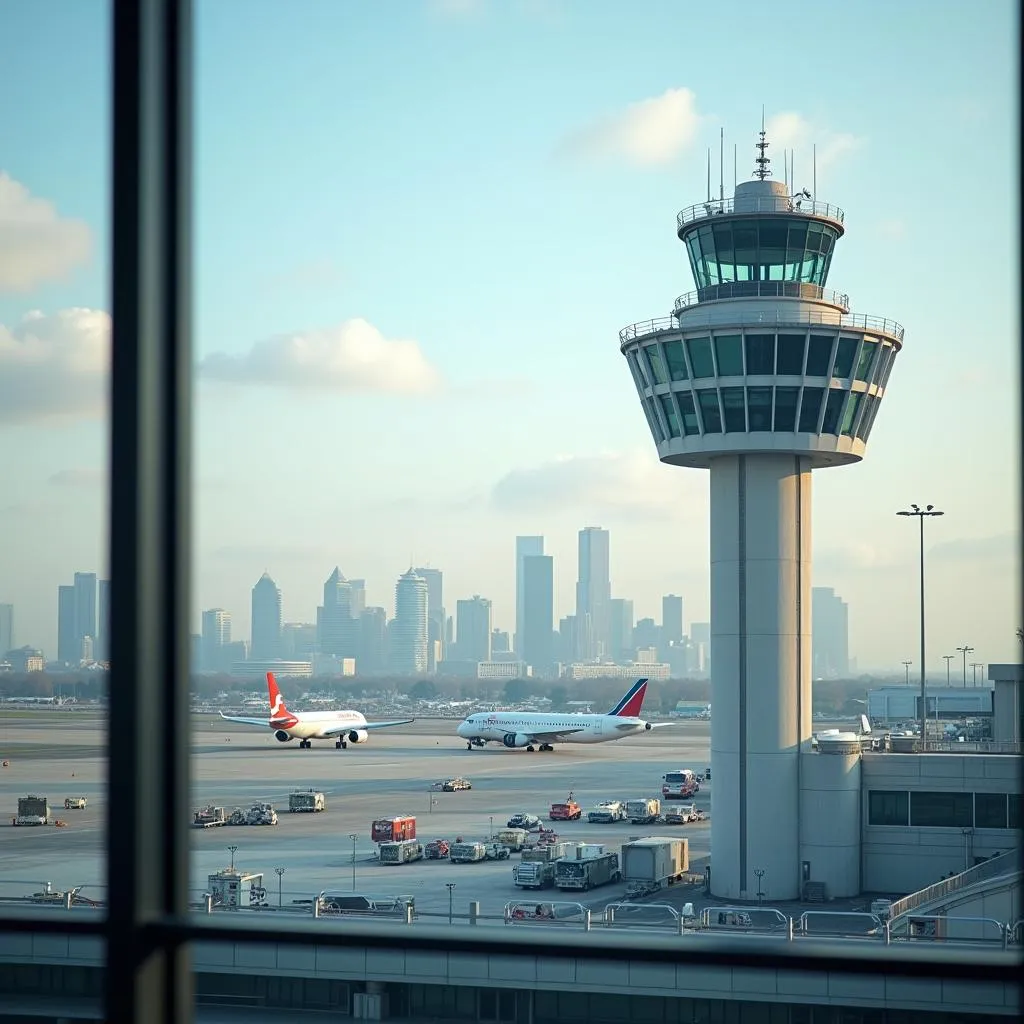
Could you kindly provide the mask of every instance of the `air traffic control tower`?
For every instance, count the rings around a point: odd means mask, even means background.
[[[674,466],[710,469],[712,742],[711,891],[720,898],[754,899],[759,887],[774,900],[798,898],[829,838],[816,835],[811,809],[822,794],[802,796],[800,750],[808,750],[811,734],[811,469],[852,464],[862,459],[904,332],[895,321],[849,312],[848,297],[825,288],[834,248],[844,232],[844,212],[805,191],[794,195],[784,182],[772,181],[762,129],[754,179],[737,185],[732,198],[710,199],[677,214],[677,235],[686,247],[697,291],[678,297],[671,316],[632,325],[620,332],[621,351],[626,355],[661,461]]]

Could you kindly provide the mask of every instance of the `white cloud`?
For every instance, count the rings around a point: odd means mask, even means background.
[[[814,149],[816,145],[816,161],[818,174],[826,172],[861,146],[865,140],[850,133],[837,133],[812,123],[797,112],[783,112],[769,119],[765,126],[767,140],[770,144],[769,154],[773,159],[773,178],[782,180],[783,174],[782,151],[795,150],[794,157],[801,161],[801,172],[794,184],[796,188],[811,187],[815,160]]]
[[[47,482],[55,486],[74,488],[93,488],[98,486],[106,480],[106,472],[96,468],[71,468],[57,471],[49,477]]]
[[[0,292],[28,292],[42,282],[61,277],[88,258],[90,247],[90,230],[84,222],[61,218],[52,203],[32,196],[27,188],[4,172],[0,172]]]
[[[696,109],[695,94],[688,88],[667,89],[662,95],[639,101],[616,113],[600,119],[571,136],[564,145],[564,151],[575,157],[594,160],[619,159],[638,166],[655,166],[669,164],[693,142],[701,121]]]
[[[110,316],[104,311],[72,307],[49,316],[37,311],[30,312],[12,327],[0,326],[0,424],[52,419],[73,419],[101,416],[106,408],[110,352]]]
[[[363,319],[352,319],[337,327],[278,336],[254,344],[248,352],[240,355],[217,353],[208,356],[200,363],[200,374],[208,379],[231,383],[279,386],[311,390],[422,393],[437,389],[441,376],[425,357],[415,341],[386,339],[372,324]]]
[[[491,500],[500,510],[512,513],[536,513],[566,510],[574,513],[614,515],[620,513],[635,517],[680,519],[704,508],[708,499],[705,474],[685,474],[679,469],[663,466],[655,457],[638,452],[586,456],[564,457],[530,468],[511,471],[499,480],[492,490]]]

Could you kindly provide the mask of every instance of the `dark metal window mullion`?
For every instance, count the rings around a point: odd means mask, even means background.
[[[191,0],[114,0],[112,7],[113,49],[112,354],[110,490],[111,648],[107,846],[108,884],[106,1019],[149,1024],[186,1024],[193,1019],[193,981],[186,945],[173,939],[161,925],[188,912],[188,857],[186,822],[189,769],[189,683],[190,469],[191,297],[188,285],[191,259]]]

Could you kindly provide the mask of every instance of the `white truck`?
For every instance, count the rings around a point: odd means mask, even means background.
[[[620,882],[619,855],[612,853],[604,853],[591,857],[565,858],[555,862],[555,886],[561,890],[585,891],[606,884]]]
[[[514,852],[520,852],[531,838],[528,830],[514,827],[502,829],[496,832],[487,842],[502,845]]]
[[[697,809],[694,803],[679,805],[670,810],[667,810],[664,816],[664,822],[667,824],[688,824],[704,820],[704,812]]]
[[[289,794],[289,812],[296,813],[304,812],[309,813],[322,812],[326,810],[326,798],[323,792],[308,789],[295,791]]]
[[[688,840],[657,836],[635,840],[622,846],[621,851],[622,877],[627,883],[627,897],[638,897],[658,890],[679,880],[689,870],[688,851]]]
[[[516,865],[513,869],[513,883],[517,886],[524,889],[537,889],[546,888],[554,884],[557,861],[542,862],[534,861],[527,861]]]
[[[652,824],[659,821],[661,813],[661,801],[656,798],[629,799],[626,804],[627,817],[632,824]]]
[[[449,857],[451,863],[469,863],[487,860],[487,850],[484,844],[480,842],[456,842],[451,845]]]
[[[390,865],[410,863],[422,859],[424,855],[423,846],[416,840],[407,840],[403,841],[379,843],[379,864],[384,865]]]
[[[625,820],[627,816],[625,805],[620,801],[604,801],[588,812],[587,817],[589,823],[612,823]]]

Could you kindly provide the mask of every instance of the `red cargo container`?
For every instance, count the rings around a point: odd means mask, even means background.
[[[389,842],[398,842],[416,839],[416,817],[404,815],[376,820],[372,823],[371,834],[372,841],[376,843]]]

